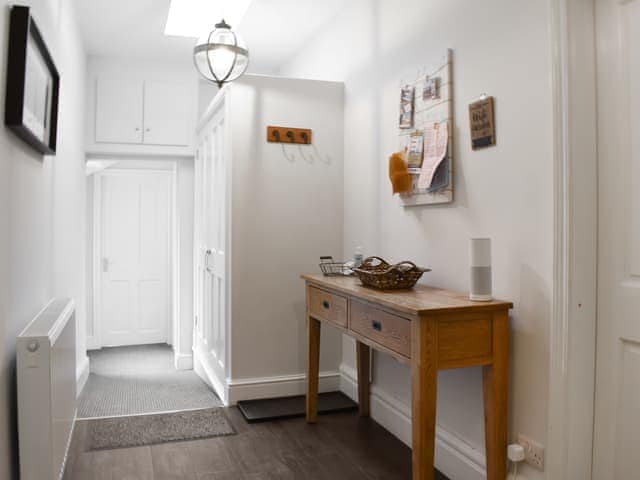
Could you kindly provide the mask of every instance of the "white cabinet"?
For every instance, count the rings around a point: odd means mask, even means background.
[[[178,146],[189,145],[190,135],[189,129],[192,125],[189,116],[194,114],[190,98],[189,85],[169,82],[130,80],[113,77],[97,78],[96,93],[96,142],[103,143],[136,144]]]
[[[168,145],[183,146],[188,145],[191,136],[195,132],[189,132],[190,120],[189,116],[195,114],[192,110],[189,100],[189,85],[155,81],[144,81],[144,122],[143,143],[155,145]]]
[[[141,82],[118,78],[103,77],[98,79],[96,85],[96,131],[95,138],[96,142],[138,144],[143,142],[143,86]]]
[[[89,57],[87,65],[86,111],[85,148],[88,157],[105,155],[122,157],[149,156],[192,157],[194,153],[198,100],[198,76],[192,65],[185,63],[174,64],[163,61],[146,61],[129,59],[98,57]]]

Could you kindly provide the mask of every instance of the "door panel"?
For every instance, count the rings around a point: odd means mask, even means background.
[[[131,173],[104,174],[102,178],[102,262],[101,283],[102,287],[100,325],[101,339],[104,346],[164,343],[168,341],[169,311],[169,286],[170,178],[168,172]]]
[[[143,111],[143,85],[141,81],[128,79],[120,77],[102,77],[97,80],[96,91],[96,142],[136,144],[142,143]]]
[[[640,1],[598,0],[597,5],[598,96],[599,216],[598,255],[598,320],[593,479],[622,479],[636,478],[640,469],[640,458],[637,454],[637,447],[640,443],[640,219],[640,197],[638,191],[640,181]]]
[[[188,85],[174,83],[146,81],[144,88],[144,121],[145,125],[144,132],[144,144],[186,146],[189,142],[192,133],[188,128],[192,124],[190,116],[193,112],[191,98]]]
[[[195,297],[197,317],[197,324],[195,330],[196,359],[206,367],[207,375],[213,374],[213,378],[204,379],[216,387],[221,398],[225,400],[225,391],[218,389],[226,377],[227,316],[226,305],[227,292],[226,274],[227,270],[226,245],[228,219],[226,198],[227,192],[225,149],[225,130],[224,117],[220,114],[213,118],[201,131],[199,135],[196,162],[196,176],[197,182],[195,194],[196,212],[195,224],[196,230],[195,238],[196,291]]]

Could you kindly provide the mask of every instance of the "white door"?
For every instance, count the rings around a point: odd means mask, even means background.
[[[110,346],[161,343],[167,343],[170,319],[169,282],[170,235],[170,172],[123,172],[101,174],[101,253],[100,257],[101,285],[99,326],[102,346]]]
[[[96,88],[96,136],[95,141],[99,143],[118,143],[137,144],[142,143],[143,135],[143,82],[139,80],[105,76],[97,79]]]
[[[195,172],[196,183],[195,200],[195,254],[196,288],[195,299],[196,323],[194,344],[197,361],[203,364],[207,376],[206,380],[213,385],[220,397],[225,401],[225,393],[222,385],[226,377],[227,293],[226,274],[227,268],[226,245],[228,216],[226,204],[227,184],[225,153],[225,128],[224,117],[221,113],[214,116],[199,133]]]
[[[640,478],[640,457],[638,450],[640,443],[640,0],[597,0],[598,101],[599,185],[598,291],[597,356],[593,463],[593,480],[627,480]]]
[[[184,84],[164,82],[146,81],[144,85],[144,144],[183,146],[189,145],[193,131],[188,130],[192,123],[189,117],[193,114],[192,103],[193,103],[189,85]]]

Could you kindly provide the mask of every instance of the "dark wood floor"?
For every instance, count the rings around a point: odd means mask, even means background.
[[[411,479],[411,450],[372,420],[359,418],[356,413],[344,413],[321,416],[317,425],[308,426],[302,418],[255,424],[247,424],[236,408],[228,408],[227,413],[238,434],[233,436],[194,441],[172,443],[153,446],[94,452],[84,452],[85,421],[77,422],[64,480],[193,480],[324,479],[328,480],[373,479]],[[446,479],[436,471],[436,479]]]

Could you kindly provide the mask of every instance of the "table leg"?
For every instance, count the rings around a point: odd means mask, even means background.
[[[312,317],[308,317],[308,353],[307,376],[306,414],[307,423],[316,423],[317,419],[317,403],[318,393],[319,371],[320,335],[320,322]]]
[[[367,417],[370,413],[370,347],[362,342],[358,341],[356,342],[357,358],[357,370],[359,413],[361,417]]]
[[[412,320],[412,334],[411,338],[412,346],[411,354],[412,386],[412,462],[413,480],[432,480],[434,475],[434,458],[436,415],[437,367],[437,344],[435,320],[427,318]]]
[[[483,366],[483,394],[484,400],[485,434],[487,473],[487,480],[502,480],[506,479],[507,462],[506,455],[507,443],[508,357],[509,330],[508,323],[508,311],[494,313],[493,324],[493,365]]]

